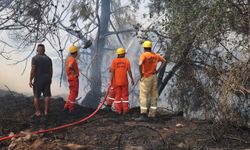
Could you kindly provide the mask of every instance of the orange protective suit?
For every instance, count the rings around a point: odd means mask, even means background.
[[[128,86],[119,86],[115,87],[115,97],[114,106],[117,113],[121,114],[123,111],[123,113],[127,113],[129,110],[128,95]]]
[[[142,69],[143,77],[146,78],[154,74],[156,71],[157,66],[158,62],[165,61],[166,61],[163,57],[156,53],[152,52],[145,52],[140,56],[139,65],[142,65]]]
[[[112,62],[111,66],[111,70],[114,72],[113,79],[113,86],[115,94],[115,98],[114,105],[116,112],[120,114],[123,112],[123,113],[127,113],[129,111],[128,94],[128,82],[127,73],[130,69],[130,63],[128,59],[126,58],[115,58]]]
[[[67,109],[70,113],[74,108],[75,99],[76,99],[78,95],[79,85],[79,79],[78,81],[79,72],[78,65],[76,59],[72,56],[71,56],[67,59],[66,64],[66,73],[68,78],[69,86],[69,92],[68,99],[65,104],[64,107],[64,109]],[[73,71],[70,67],[70,66],[74,68]]]
[[[115,93],[113,85],[111,88],[110,86],[109,95],[107,99],[107,106],[112,107],[112,105],[115,99]]]

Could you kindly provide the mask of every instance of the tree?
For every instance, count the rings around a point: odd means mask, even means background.
[[[14,30],[18,31],[13,35],[23,41],[22,43],[23,47],[44,41],[49,42],[63,61],[62,53],[66,46],[69,40],[80,43],[81,52],[80,65],[82,68],[82,75],[85,77],[87,93],[83,101],[84,105],[91,107],[96,107],[99,103],[101,96],[103,74],[108,73],[108,69],[103,70],[104,66],[107,68],[106,63],[103,65],[103,58],[107,51],[116,49],[118,45],[124,45],[123,36],[120,35],[122,34],[135,31],[130,24],[121,24],[121,22],[126,23],[133,19],[133,15],[128,13],[129,8],[128,5],[120,8],[121,3],[116,1],[84,0],[74,1],[72,0],[67,3],[55,0],[56,1],[35,1],[31,0],[27,1],[5,1],[1,12],[7,17],[0,20],[1,23],[0,30],[9,30],[11,34]],[[35,46],[34,47],[30,54],[22,60],[15,63],[19,63],[28,60],[35,48]],[[114,39],[109,38],[114,34],[120,44],[113,44]],[[62,38],[66,34],[70,36],[67,38]],[[132,19],[127,19],[129,15]],[[6,14],[9,10],[11,13]]]
[[[167,45],[167,50],[171,50],[171,58],[175,61],[173,67],[160,83],[159,89],[161,93],[171,78],[175,81],[175,85],[170,94],[173,98],[178,100],[181,108],[187,111],[191,106],[195,106],[195,109],[205,109],[211,112],[217,112],[212,116],[218,117],[222,112],[224,116],[228,116],[228,108],[233,95],[236,94],[235,91],[239,91],[245,95],[249,92],[249,78],[247,74],[249,74],[249,16],[248,1],[234,1],[230,0],[222,1],[216,0],[210,1],[198,0],[200,1],[178,0],[167,1],[152,0],[151,9],[151,14],[166,14],[166,18],[158,22],[158,26],[152,27],[152,29],[145,32],[154,32],[157,36],[166,38],[161,44]],[[247,104],[246,99],[243,103]],[[183,108],[184,105],[187,109]]]
[[[73,6],[73,13],[71,21],[72,25],[76,25],[74,29],[84,33],[80,28],[77,28],[79,23],[85,24],[86,29],[93,28],[90,31],[86,30],[84,34],[94,32],[96,33],[96,37],[92,38],[93,44],[90,48],[90,63],[91,65],[89,82],[90,80],[90,90],[87,94],[83,101],[83,105],[86,105],[91,107],[95,107],[99,104],[99,100],[102,96],[101,92],[102,88],[102,80],[103,80],[102,76],[104,73],[108,73],[107,64],[103,62],[103,58],[107,53],[108,51],[116,49],[120,45],[124,45],[123,37],[120,35],[124,33],[134,32],[135,31],[129,23],[130,22],[126,22],[126,24],[121,24],[121,21],[125,22],[125,18],[128,21],[132,20],[127,17],[132,15],[127,13],[124,8],[129,9],[128,6],[120,7],[121,3],[120,2],[108,0],[109,1],[102,1],[96,0],[95,5],[91,5],[94,1],[80,1]],[[109,38],[114,34],[120,44],[113,44],[114,39]],[[89,69],[87,66],[87,73]],[[107,67],[104,69],[102,68]]]
[[[38,1],[28,0],[29,1],[13,0],[5,0],[1,2],[1,7],[0,12],[1,16],[0,21],[0,30],[4,32],[11,39],[15,41],[14,44],[6,40],[1,40],[0,42],[7,46],[12,48],[21,53],[25,52],[25,48],[32,45],[33,47],[31,51],[29,52],[27,56],[20,60],[15,61],[13,64],[17,64],[22,62],[26,62],[25,63],[24,71],[28,60],[32,54],[35,50],[36,43],[42,42],[46,40],[49,41],[48,37],[54,37],[59,40],[57,32],[57,25],[55,16],[57,11],[57,6],[52,3],[54,2],[58,5],[59,1],[52,1],[47,0],[43,1],[42,0]],[[7,59],[11,59],[11,54],[7,51],[3,50],[1,53],[2,56]]]

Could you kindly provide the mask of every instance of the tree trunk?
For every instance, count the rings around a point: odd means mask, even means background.
[[[95,48],[96,49],[92,52],[93,60],[91,68],[91,78],[90,76],[91,82],[91,86],[90,84],[91,89],[86,95],[84,99],[82,104],[89,107],[96,108],[99,104],[100,99],[102,95],[101,94],[102,81],[101,78],[102,60],[103,60],[105,41],[105,36],[104,36],[108,31],[109,22],[110,18],[110,4],[111,4],[110,0],[104,0],[106,1],[101,1],[101,13],[100,18],[99,27],[96,39],[94,44]]]
[[[183,52],[182,57],[179,62],[177,62],[170,72],[168,74],[162,81],[158,81],[159,86],[158,84],[159,95],[161,94],[168,82],[173,76],[178,69],[182,66],[191,48],[195,38],[193,38],[193,40],[187,44],[187,45]],[[165,68],[164,69],[165,71]]]

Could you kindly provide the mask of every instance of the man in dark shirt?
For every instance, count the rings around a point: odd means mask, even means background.
[[[37,116],[41,116],[40,105],[40,98],[42,92],[45,99],[45,106],[44,115],[46,116],[48,115],[49,103],[50,98],[51,94],[51,89],[50,89],[52,74],[53,70],[52,65],[52,61],[45,53],[45,47],[43,44],[39,44],[37,47],[37,55],[32,58],[32,64],[31,68],[29,85],[32,89],[33,86],[34,100],[34,105],[36,110],[35,115]],[[34,78],[34,82],[33,80]]]

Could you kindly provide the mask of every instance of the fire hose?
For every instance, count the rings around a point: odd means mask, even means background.
[[[68,128],[82,123],[94,116],[100,109],[102,105],[103,105],[106,100],[110,89],[110,85],[109,84],[108,89],[104,97],[99,105],[95,111],[89,115],[82,119],[78,121],[77,121],[67,124],[56,127],[43,130],[40,130],[36,131],[30,133],[32,134],[38,134],[50,132],[54,132],[58,130],[65,129],[63,128]],[[6,140],[8,140],[12,138],[15,138],[21,136],[20,132],[19,134],[15,134],[10,136],[2,137],[0,138],[0,142],[2,142]]]

